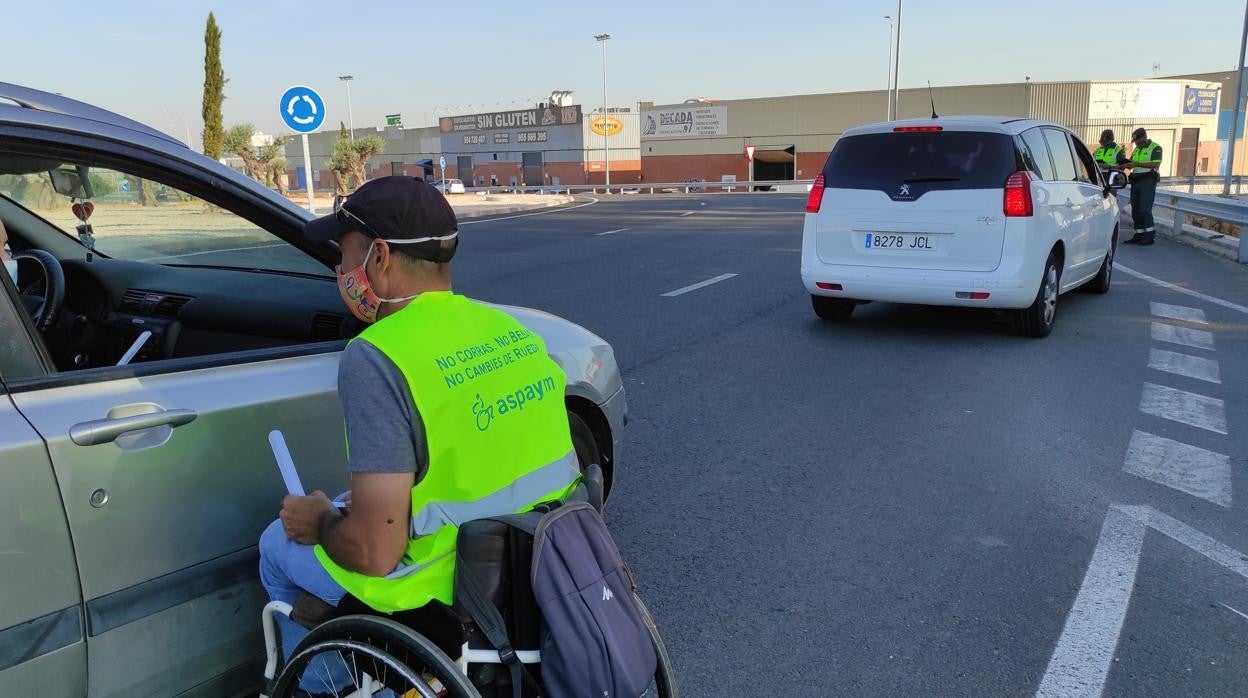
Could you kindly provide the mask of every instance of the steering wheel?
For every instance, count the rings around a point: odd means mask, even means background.
[[[31,284],[20,290],[27,309],[36,328],[41,332],[45,333],[53,327],[64,305],[66,283],[63,268],[55,256],[43,250],[33,249],[12,254],[14,261],[29,260],[38,263],[43,272],[42,295],[27,292],[38,288],[38,284]]]

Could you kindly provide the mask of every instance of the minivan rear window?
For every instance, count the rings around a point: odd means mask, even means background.
[[[830,188],[871,189],[893,192],[902,184],[917,185],[924,191],[936,190],[1001,188],[1010,174],[1019,169],[1013,138],[1005,134],[967,131],[864,134],[842,138],[835,145],[824,167],[825,186]]]

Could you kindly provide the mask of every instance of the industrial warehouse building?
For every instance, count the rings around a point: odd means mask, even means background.
[[[850,127],[885,120],[887,99],[885,90],[716,101],[701,100],[671,105],[641,104],[641,170],[645,182],[806,179],[814,178],[837,139]],[[1102,129],[1112,128],[1124,145],[1134,127],[1144,126],[1165,151],[1164,175],[1216,172],[1217,163],[1200,154],[1200,142],[1217,140],[1219,82],[1189,79],[1131,81],[1031,82],[991,85],[900,90],[898,98],[898,118],[930,117],[934,100],[937,113],[999,115],[1051,120],[1068,126],[1094,148]],[[754,146],[753,162],[745,158],[746,145]]]
[[[462,179],[467,186],[549,186],[604,183],[609,156],[611,183],[635,183],[640,176],[638,113],[630,108],[611,108],[586,114],[581,106],[549,102],[527,109],[441,117],[438,126],[407,129],[395,125],[379,129],[355,129],[355,136],[376,135],[384,140],[385,150],[369,162],[369,177],[395,174]],[[338,136],[338,130],[315,133],[309,138],[315,188],[325,189],[333,185],[328,163]],[[294,189],[304,189],[301,142],[293,142],[287,146],[288,175]],[[439,159],[445,158],[446,174],[438,170]]]
[[[638,110],[625,107],[591,111],[556,99],[525,109],[441,117],[437,126],[407,129],[397,125],[356,130],[356,135],[375,134],[384,139],[386,149],[369,163],[369,177],[394,174],[460,178],[469,186],[544,186],[602,184],[608,153],[613,186],[690,181],[802,180],[814,178],[837,139],[849,128],[886,118],[886,91],[872,91],[723,100],[697,100],[664,106],[642,101]],[[1217,174],[1223,170],[1230,116],[1222,75],[1213,73],[1181,78],[1126,81],[1037,82],[900,90],[898,97],[898,118],[929,117],[934,100],[936,112],[947,115],[974,114],[1025,117],[1054,121],[1070,127],[1093,148],[1103,128],[1112,128],[1125,146],[1134,127],[1144,126],[1165,151],[1163,175]],[[310,136],[314,186],[323,190],[333,186],[327,162],[339,133],[330,129]],[[287,147],[291,188],[303,189],[302,146],[296,141]],[[1246,164],[1241,145],[1236,171]],[[447,162],[445,175],[436,168],[441,157]],[[746,146],[753,146],[752,161],[745,156]]]

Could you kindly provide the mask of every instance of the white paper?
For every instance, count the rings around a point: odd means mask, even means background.
[[[286,444],[283,435],[280,430],[273,430],[268,434],[268,439],[287,490],[292,495],[304,496],[305,492]]]

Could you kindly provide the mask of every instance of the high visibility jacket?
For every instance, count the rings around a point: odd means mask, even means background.
[[[1161,156],[1154,157],[1155,152],[1159,149],[1159,145],[1150,140],[1144,146],[1134,148],[1130,158],[1131,162],[1144,163],[1161,162]]]
[[[341,569],[318,544],[314,552],[331,577],[357,598],[377,611],[388,612],[417,608],[435,600],[452,603],[457,526],[470,520],[525,511],[537,503],[566,498],[579,482],[579,465],[572,445],[564,399],[567,375],[548,355],[544,341],[507,314],[447,291],[421,294],[402,309],[364,330],[355,341],[369,342],[389,358],[405,377],[425,430],[429,454],[428,470],[412,489],[409,544],[397,570],[382,578]]]
[[[1110,168],[1117,167],[1119,155],[1123,152],[1124,148],[1116,144],[1110,144],[1112,145],[1099,147],[1094,153],[1094,159],[1099,163]]]

